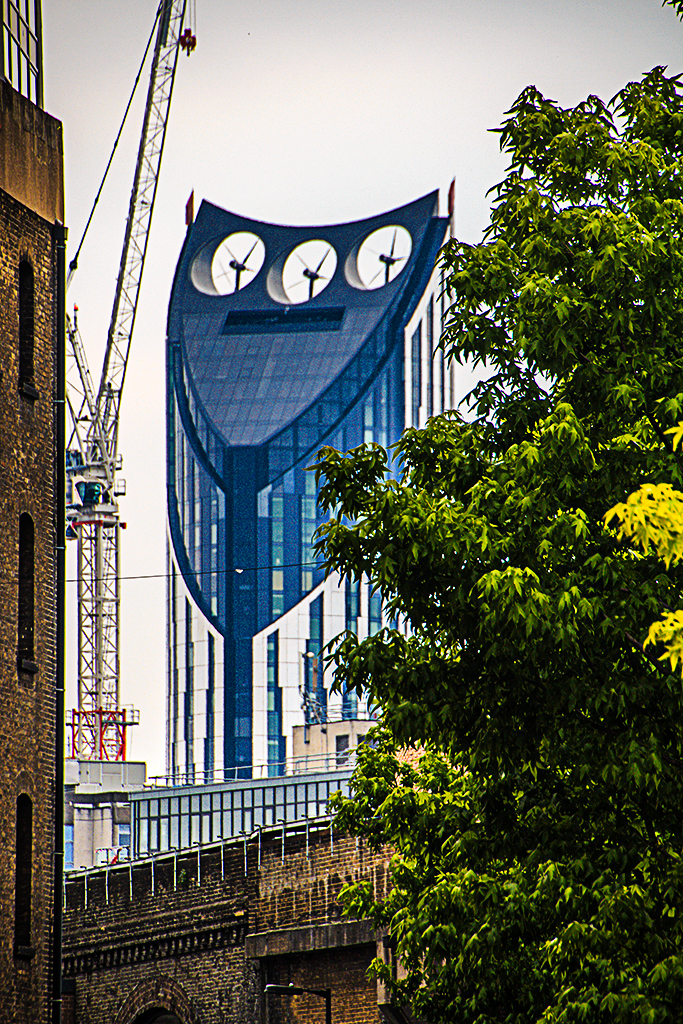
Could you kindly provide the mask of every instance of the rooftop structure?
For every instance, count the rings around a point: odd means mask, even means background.
[[[146,765],[142,762],[67,759],[65,765],[65,868],[69,870],[116,862],[129,858],[131,842],[131,826],[130,793],[144,788],[146,777]]]

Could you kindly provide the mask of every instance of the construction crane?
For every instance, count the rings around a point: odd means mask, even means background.
[[[179,53],[182,48],[189,54],[197,42],[190,29],[182,30],[187,0],[161,0],[155,19],[156,38],[151,65],[150,78],[115,294],[99,386],[95,392],[78,326],[77,309],[67,323],[68,353],[71,359],[67,400],[71,426],[66,455],[67,491],[67,537],[78,540],[78,673],[77,706],[67,720],[72,732],[71,755],[82,760],[126,760],[126,730],[139,720],[137,712],[120,706],[119,639],[120,584],[119,561],[120,518],[117,498],[125,493],[125,481],[118,476],[123,461],[118,450],[119,414],[129,355]]]

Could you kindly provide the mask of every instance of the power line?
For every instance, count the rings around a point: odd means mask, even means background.
[[[207,576],[231,573],[255,572],[263,570],[275,570],[287,568],[303,568],[311,566],[318,569],[323,568],[322,564],[317,562],[298,562],[292,563],[267,565],[263,566],[246,566],[212,570],[192,571],[191,575],[195,577],[202,576]],[[174,574],[168,573],[139,575],[118,577],[120,581],[129,580],[162,579],[169,579]],[[78,578],[66,579],[66,583],[78,583]],[[179,575],[184,575],[181,571]]]

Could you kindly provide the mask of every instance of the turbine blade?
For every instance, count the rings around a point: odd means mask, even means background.
[[[214,278],[226,277],[226,278],[230,276],[230,268],[226,269],[221,260],[218,260],[218,264],[216,269],[214,269],[213,274]]]
[[[331,247],[326,250],[326,251],[319,263],[316,269],[316,273],[318,273],[331,250]]]

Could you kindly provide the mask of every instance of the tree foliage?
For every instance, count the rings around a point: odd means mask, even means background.
[[[368,444],[346,455],[325,448],[317,465],[322,503],[332,513],[317,546],[328,567],[356,579],[365,574],[382,593],[388,615],[410,628],[385,630],[362,641],[347,633],[333,652],[337,687],[368,692],[382,712],[375,745],[360,754],[353,797],[336,803],[340,825],[375,845],[393,845],[393,890],[381,903],[361,884],[346,891],[349,909],[388,928],[406,975],[399,980],[378,964],[399,1003],[409,1003],[429,1022],[679,1021],[683,1004],[683,695],[681,682],[645,643],[651,621],[679,602],[682,566],[637,549],[604,523],[605,513],[639,487],[681,486],[683,466],[668,431],[683,417],[683,90],[679,80],[658,67],[605,104],[595,97],[566,110],[527,87],[509,111],[499,135],[511,164],[494,197],[490,226],[481,245],[450,242],[441,254],[452,302],[445,341],[449,357],[485,365],[489,376],[473,392],[474,418],[467,423],[454,414],[431,419],[423,430],[408,429],[392,453],[402,470],[391,480],[386,452]],[[422,752],[416,763],[400,756],[406,746]]]
[[[619,503],[605,516],[608,524],[614,517],[620,521],[619,536],[633,538],[636,544],[647,554],[652,548],[667,567],[683,559],[683,493],[674,489],[670,483],[658,484],[644,484],[623,503]],[[683,675],[683,610],[667,609],[662,617],[651,624],[645,643],[663,647],[664,651],[659,657],[659,661],[668,661],[673,671],[679,670]],[[673,443],[675,448],[683,437],[683,422],[665,432],[673,435]]]

